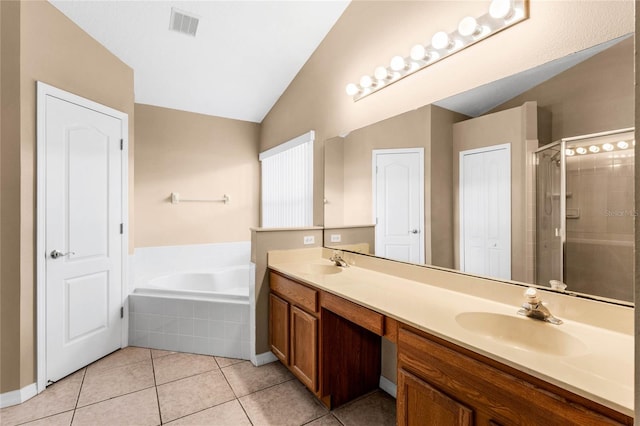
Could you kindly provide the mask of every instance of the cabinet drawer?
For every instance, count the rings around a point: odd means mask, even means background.
[[[294,304],[314,313],[318,313],[318,293],[317,291],[282,276],[273,272],[270,272],[270,289],[289,301]]]
[[[463,404],[475,408],[481,416],[490,420],[495,424],[512,424],[517,425],[534,424],[539,420],[549,425],[593,425],[626,424],[625,418],[616,419],[605,417],[615,413],[591,411],[597,406],[588,403],[576,395],[566,398],[570,394],[565,391],[561,395],[535,385],[535,378],[530,382],[522,377],[517,377],[508,373],[508,367],[498,368],[498,364],[493,361],[482,362],[479,357],[467,356],[462,348],[458,351],[450,344],[440,344],[428,337],[401,327],[398,334],[398,367],[411,372],[446,394],[450,395]]]
[[[327,309],[344,318],[380,336],[384,335],[384,315],[378,313],[369,309],[329,293],[323,292],[321,304],[323,308]]]

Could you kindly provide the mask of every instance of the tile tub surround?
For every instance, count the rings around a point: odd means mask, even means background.
[[[142,426],[163,424],[180,425],[319,425],[354,426],[375,424],[380,426],[395,425],[395,401],[382,392],[377,391],[331,412],[327,411],[280,363],[271,363],[255,368],[248,362],[236,359],[177,353],[138,347],[126,347],[61,380],[27,402],[0,410],[0,425],[11,426],[19,424],[36,425],[108,425],[133,424]],[[150,363],[154,368],[145,370],[142,376],[134,381],[127,372]],[[87,405],[81,405],[77,401],[87,400],[87,394],[95,401]],[[103,392],[96,398],[98,388]]]
[[[244,359],[250,359],[250,350],[249,303],[238,303],[230,301],[221,302],[202,300],[193,300],[132,294],[129,298],[129,345],[158,349]]]
[[[332,264],[328,260],[333,251],[328,249],[301,249],[303,250],[269,251],[269,267],[303,282],[364,306],[409,325],[502,363],[627,415],[633,417],[633,308],[610,304],[541,290],[540,294],[553,314],[565,321],[558,330],[571,334],[587,346],[586,352],[577,356],[559,357],[513,347],[465,330],[456,321],[456,315],[465,312],[489,312],[521,318],[515,313],[524,300],[523,287],[436,268],[413,265],[344,252],[344,258],[351,266],[338,273],[323,275],[301,273],[309,263]]]

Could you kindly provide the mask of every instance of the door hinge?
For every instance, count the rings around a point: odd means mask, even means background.
[[[120,318],[124,318],[124,308],[125,307],[121,306],[120,311]]]
[[[122,222],[120,225],[120,234],[123,234],[124,232],[124,225]]]
[[[123,149],[124,142],[122,138],[120,141],[120,150],[124,150]]]

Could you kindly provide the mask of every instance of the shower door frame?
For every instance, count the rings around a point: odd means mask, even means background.
[[[566,147],[568,143],[576,142],[601,137],[612,136],[617,134],[635,132],[634,126],[629,128],[625,128],[564,138],[538,148],[533,154],[535,155],[547,149],[560,145],[561,160],[560,191],[560,228],[557,236],[561,237],[561,249],[560,274],[562,282],[566,284],[566,270],[565,266],[566,252],[566,203],[567,186],[566,175]],[[537,284],[537,265],[535,269],[536,274],[535,279]],[[537,183],[537,168],[536,166],[536,185]],[[536,216],[536,230],[537,230],[537,220]],[[537,217],[537,206],[536,208],[536,215]]]
[[[537,154],[550,148],[560,146],[560,228],[556,228],[555,236],[560,238],[560,248],[561,258],[559,263],[560,271],[560,279],[564,284],[565,280],[565,268],[564,264],[566,255],[565,251],[566,241],[566,141],[569,139],[561,139],[561,140],[545,145],[537,149],[533,154],[536,155],[536,165],[538,165],[537,158]],[[535,274],[536,272],[535,280],[539,285],[537,274],[538,269],[536,263]],[[536,208],[536,231],[537,229],[538,213]],[[536,186],[537,184],[537,175],[538,171],[536,166]],[[553,196],[553,191],[551,191],[551,196]]]

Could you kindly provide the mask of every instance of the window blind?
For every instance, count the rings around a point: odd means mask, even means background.
[[[313,144],[315,137],[314,130],[259,154],[259,158],[261,162],[262,228],[279,228],[312,226],[313,220]]]

